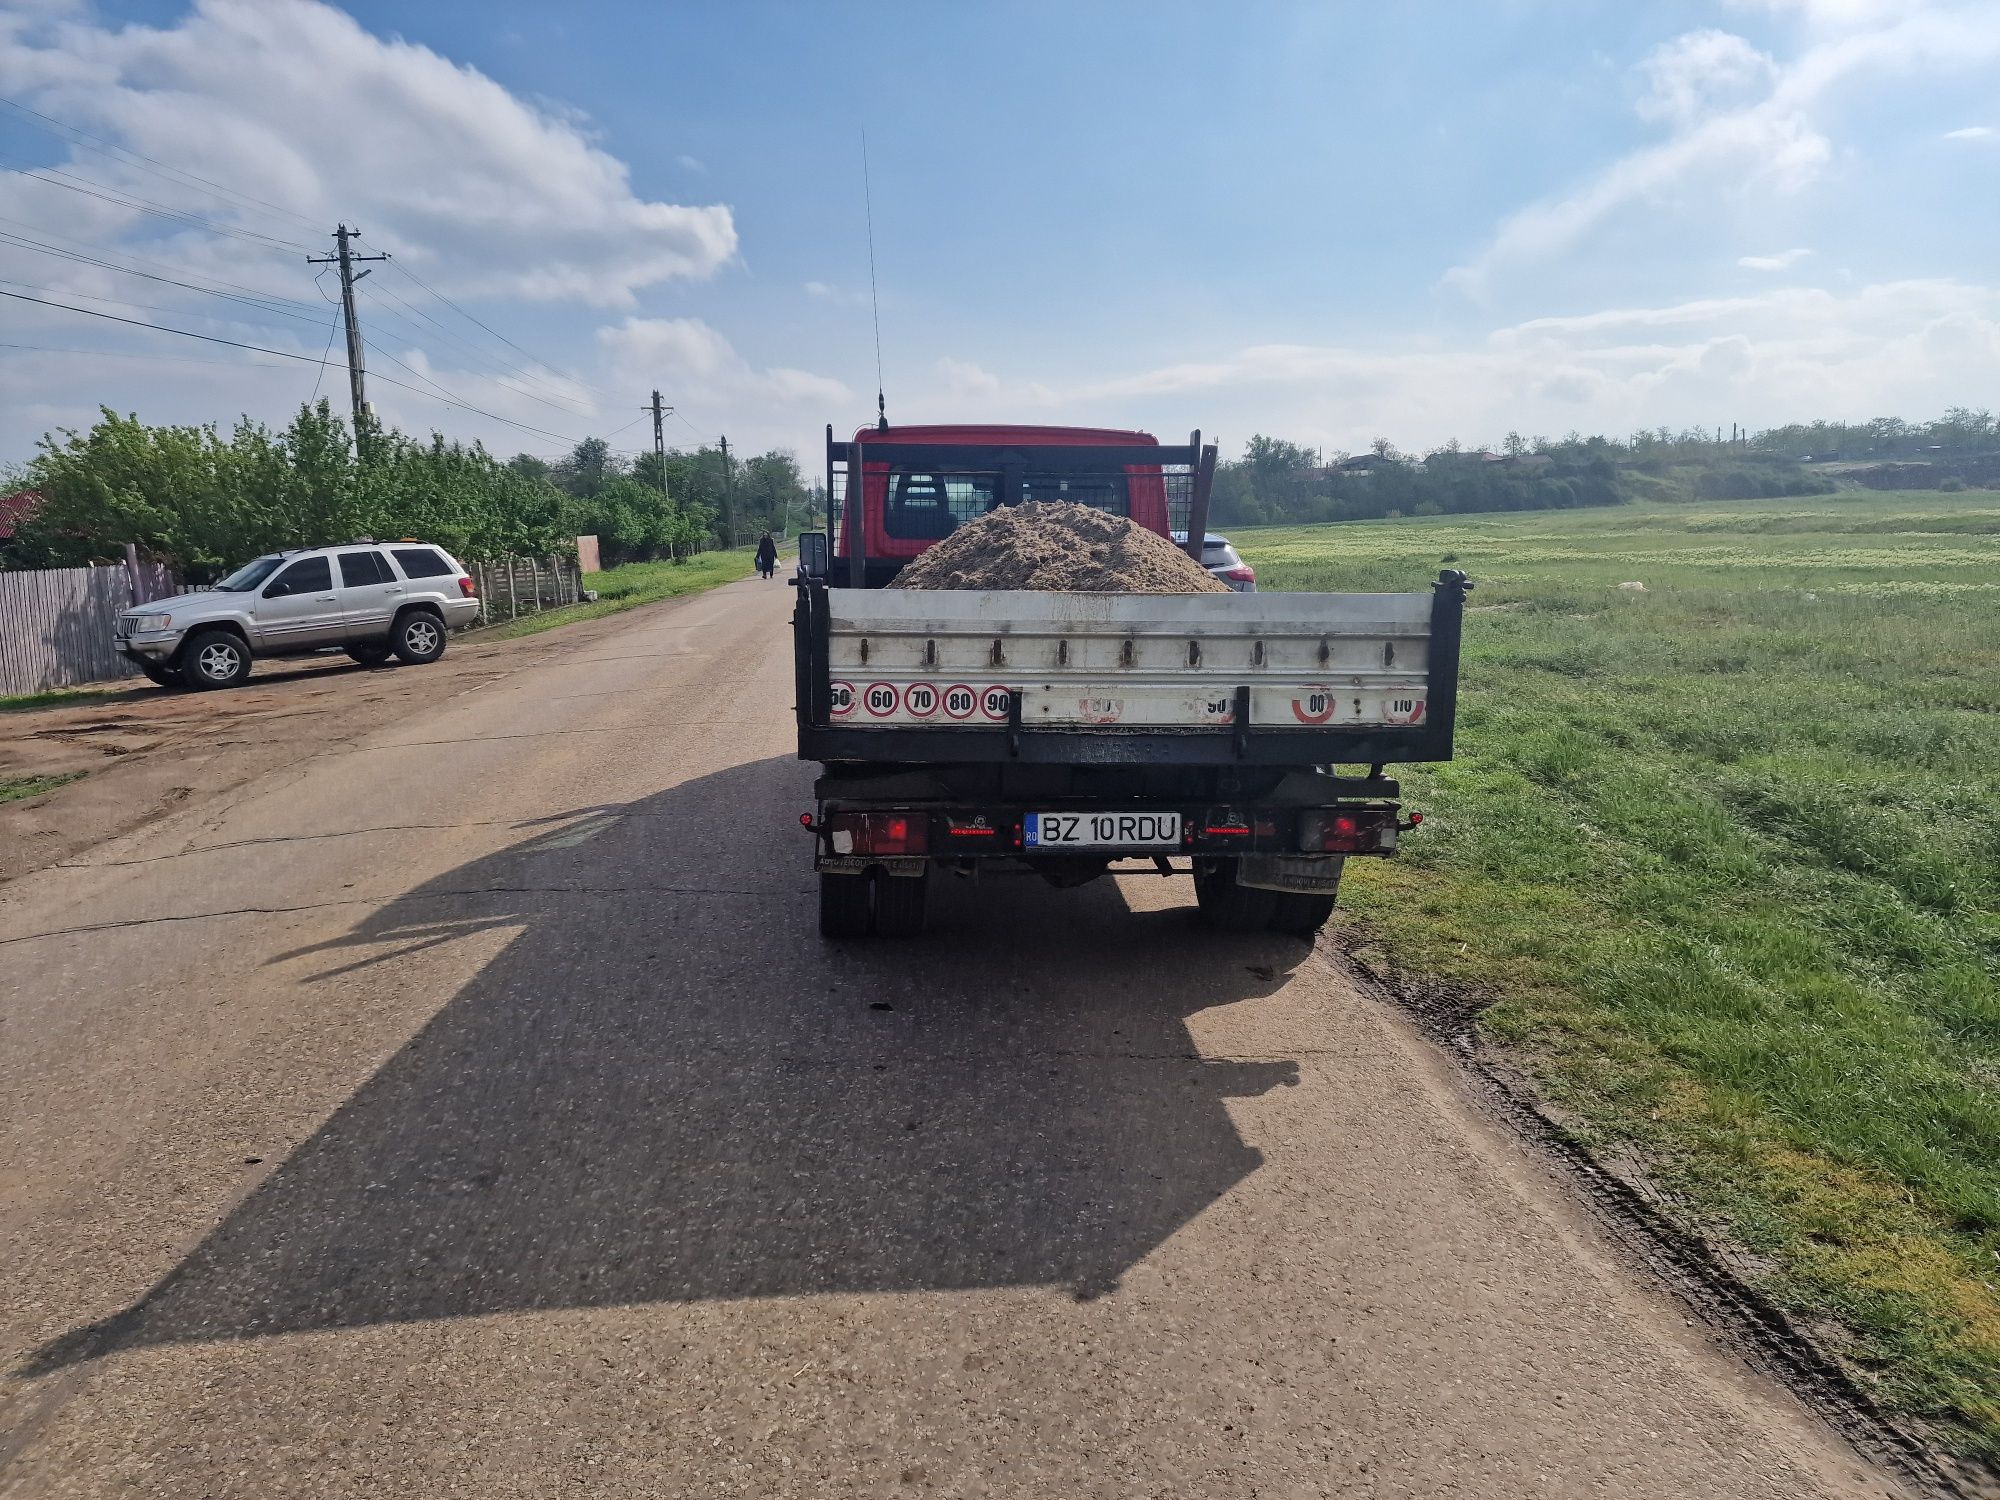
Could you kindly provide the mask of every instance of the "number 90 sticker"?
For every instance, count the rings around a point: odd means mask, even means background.
[[[829,711],[833,717],[844,717],[851,715],[856,705],[856,689],[850,681],[832,681],[829,690]]]
[[[1011,702],[1011,690],[1003,685],[986,688],[981,699],[981,711],[987,719],[997,722],[1006,722],[1009,717]]]

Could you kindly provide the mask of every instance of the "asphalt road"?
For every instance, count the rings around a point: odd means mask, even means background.
[[[1026,880],[943,888],[924,941],[832,951],[818,940],[804,834],[810,771],[790,757],[789,590],[755,581],[635,615],[434,700],[420,671],[394,677],[408,712],[216,795],[196,793],[141,828],[0,890],[0,1492],[8,1496],[726,1495],[1787,1497],[1895,1493],[1623,1260],[1551,1173],[1462,1096],[1449,1062],[1297,940],[1215,937],[1194,925],[1188,883],[1147,875],[1060,893]]]

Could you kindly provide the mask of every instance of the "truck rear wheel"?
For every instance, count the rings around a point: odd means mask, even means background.
[[[1236,859],[1199,860],[1195,861],[1194,878],[1198,907],[1203,918],[1210,926],[1229,932],[1254,932],[1266,930],[1272,919],[1279,893],[1240,885],[1237,879],[1239,865]]]
[[[925,927],[928,879],[924,877],[901,877],[879,872],[874,876],[874,924],[876,935],[889,938],[905,938],[919,936]]]
[[[1332,915],[1336,899],[1333,894],[1275,893],[1276,901],[1268,924],[1271,930],[1311,940]]]
[[[864,937],[869,933],[871,910],[869,879],[866,875],[822,872],[819,877],[819,921],[821,937],[842,940]]]

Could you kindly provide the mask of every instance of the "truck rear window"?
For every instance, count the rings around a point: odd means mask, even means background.
[[[959,524],[978,518],[996,507],[1002,478],[996,474],[939,474],[897,471],[890,476],[889,500],[884,523],[887,534],[900,539],[934,540],[949,536]]]
[[[986,514],[1000,505],[1004,478],[996,473],[941,474],[906,471],[891,474],[884,527],[888,536],[909,540],[938,540],[950,535],[958,526]],[[1123,475],[1103,476],[1026,475],[1022,478],[1022,501],[1066,501],[1083,504],[1123,517],[1130,514],[1126,481]]]

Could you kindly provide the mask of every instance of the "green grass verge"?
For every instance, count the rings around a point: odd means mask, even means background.
[[[1355,934],[1402,971],[1493,999],[1478,1023],[1588,1135],[1641,1154],[1684,1222],[1752,1251],[1771,1294],[1834,1342],[1891,1409],[1928,1421],[1961,1453],[2000,1457],[2000,511],[1993,494],[1845,494],[1808,499],[1432,519],[1232,532],[1265,588],[1327,590],[1422,588],[1441,564],[1465,568],[1477,582],[1466,624],[1457,760],[1403,775],[1407,803],[1428,815],[1398,861],[1354,861],[1343,896]]]
[[[36,797],[84,778],[87,772],[9,778],[0,777],[0,803]]]
[[[668,598],[695,593],[753,575],[753,553],[745,549],[704,553],[681,563],[651,562],[622,565],[584,576],[585,587],[599,592],[599,600],[545,611],[478,630],[475,640],[502,640],[533,634],[577,621],[602,617]]]
[[[143,683],[144,679],[136,679],[113,686],[58,689],[20,695],[0,696],[0,711],[12,711],[80,704],[122,694]]]

